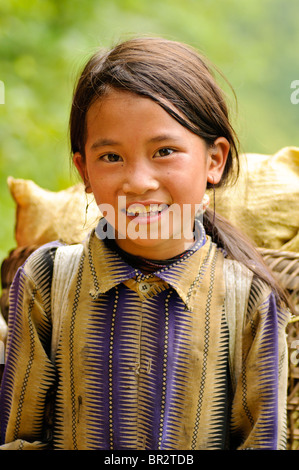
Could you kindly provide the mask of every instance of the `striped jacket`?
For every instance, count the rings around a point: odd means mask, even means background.
[[[3,449],[165,449],[285,449],[286,438],[287,351],[285,330],[289,312],[277,306],[274,296],[268,287],[237,262],[227,259],[208,236],[204,244],[174,263],[152,274],[144,274],[124,261],[117,253],[109,248],[93,231],[83,244],[68,246],[56,243],[45,246],[35,252],[18,272],[11,289],[8,346],[0,399],[1,441]]]

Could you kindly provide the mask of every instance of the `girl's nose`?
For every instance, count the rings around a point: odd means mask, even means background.
[[[147,165],[137,164],[132,167],[128,168],[123,182],[123,192],[126,194],[144,194],[149,191],[153,191],[159,189],[159,183],[157,177],[150,170]]]

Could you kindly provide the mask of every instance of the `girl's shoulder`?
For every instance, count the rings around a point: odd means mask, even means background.
[[[56,254],[58,248],[64,246],[68,246],[63,243],[59,241],[54,241],[41,246],[34,250],[28,257],[20,268],[24,272],[25,276],[33,280],[35,284],[40,280],[52,277],[54,262]]]
[[[271,285],[266,282],[241,262],[227,258],[224,258],[223,269],[226,292],[226,301],[240,308],[241,305],[245,312],[249,310],[253,311],[259,307],[264,302],[271,297],[273,297],[275,302],[275,296]]]
[[[277,313],[283,323],[287,325],[290,315],[290,309],[280,297],[271,284],[266,281],[239,261],[224,258],[223,266],[226,294],[226,303],[227,311],[234,312],[238,315],[246,316],[247,320],[251,318],[260,310],[267,312],[270,310]]]

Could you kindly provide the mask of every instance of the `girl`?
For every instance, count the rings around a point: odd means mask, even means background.
[[[288,320],[287,299],[250,244],[227,223],[207,208],[205,212],[205,187],[216,187],[233,180],[238,170],[237,144],[223,96],[204,60],[194,50],[180,43],[156,38],[131,39],[104,53],[98,52],[89,60],[80,77],[74,94],[70,119],[70,131],[73,159],[88,192],[92,192],[105,217],[81,245],[67,246],[57,242],[38,249],[18,272],[12,288],[8,348],[1,395],[1,428],[3,448],[104,449],[279,449],[285,448],[286,414],[287,356],[285,329]]]

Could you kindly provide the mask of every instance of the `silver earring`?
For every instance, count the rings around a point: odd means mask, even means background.
[[[202,200],[202,209],[204,213],[209,206],[210,204],[210,198],[208,194],[206,193],[205,193]]]

